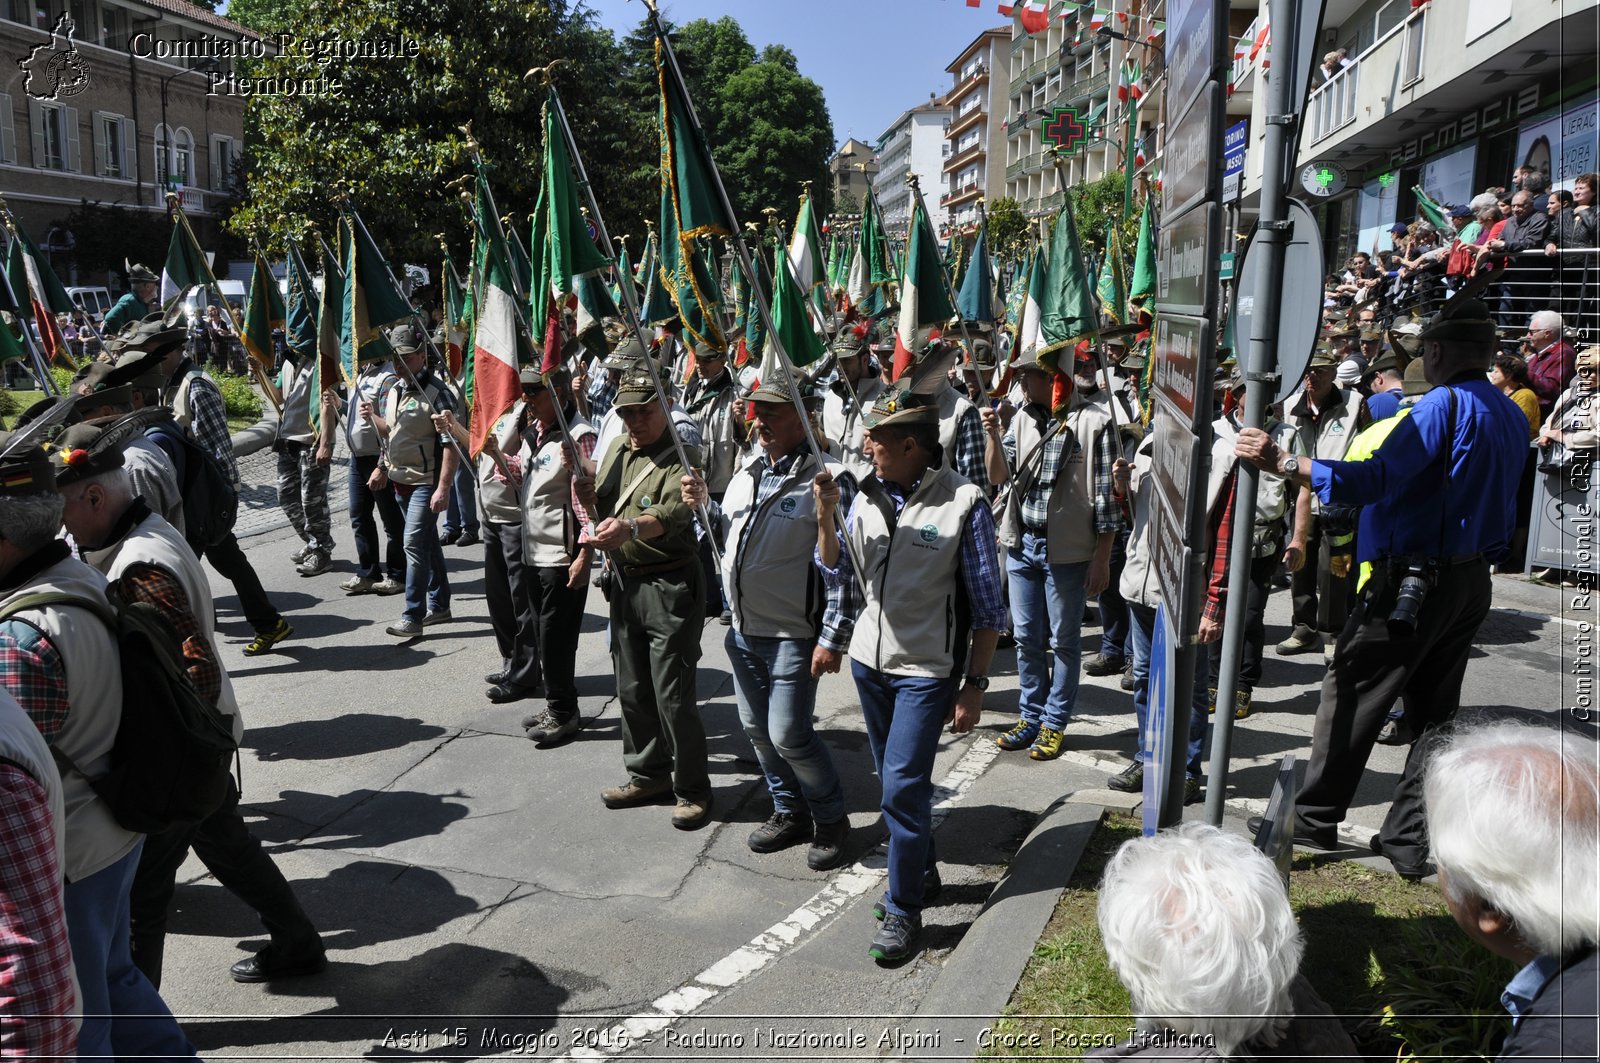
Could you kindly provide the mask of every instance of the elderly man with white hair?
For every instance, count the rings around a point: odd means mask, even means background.
[[[1600,746],[1588,735],[1500,720],[1459,729],[1434,749],[1423,784],[1430,841],[1446,903],[1462,931],[1489,951],[1523,965],[1500,997],[1514,1024],[1498,1058],[1597,1059],[1597,945],[1600,941]]]
[[[1187,823],[1159,834],[1126,842],[1109,861],[1100,888],[1098,919],[1109,963],[1130,993],[1138,1032],[1129,1043],[1086,1053],[1086,1058],[1206,1059],[1343,1057],[1357,1054],[1349,1035],[1298,971],[1304,945],[1284,885],[1273,864],[1244,837],[1201,824]]]
[[[1564,337],[1564,320],[1560,314],[1552,310],[1542,310],[1532,315],[1523,345],[1523,355],[1526,360],[1532,387],[1538,397],[1542,413],[1547,417],[1557,398],[1573,379],[1576,363],[1576,350]]]

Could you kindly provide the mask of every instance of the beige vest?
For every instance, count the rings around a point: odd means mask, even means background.
[[[893,517],[893,505],[875,479],[864,482],[849,530],[868,580],[869,592],[856,623],[849,652],[852,659],[878,671],[893,675],[944,678],[953,676],[965,663],[968,650],[965,595],[958,576],[961,538],[973,506],[984,504],[981,490],[946,466],[928,470],[897,518]]]
[[[183,502],[176,472],[171,460],[158,444],[142,435],[135,435],[127,440],[123,448],[124,464],[135,493],[142,498],[149,507],[181,531],[183,527]]]
[[[737,388],[730,380],[712,395],[698,394],[684,402],[700,428],[705,466],[703,473],[710,495],[720,496],[726,489],[738,465],[740,446],[735,437],[735,418],[743,415],[737,400]]]
[[[884,389],[882,377],[864,375],[860,382],[855,403],[831,388],[825,395],[822,414],[824,430],[829,439],[836,441],[843,451],[842,461],[846,466],[863,474],[870,472],[870,463],[865,455],[864,442],[865,429],[861,417],[861,410],[869,410]],[[842,379],[834,385],[835,389],[848,386]]]
[[[183,589],[191,613],[212,650],[220,675],[218,710],[232,717],[235,741],[242,739],[243,727],[235,692],[222,661],[215,637],[215,615],[209,582],[196,556],[181,535],[157,514],[150,514],[121,540],[102,550],[85,552],[85,560],[105,575],[108,581],[115,582],[133,565],[141,563],[153,565],[172,575]]]
[[[1336,389],[1335,402],[1316,425],[1302,407],[1308,398],[1303,388],[1286,400],[1284,408],[1287,412],[1284,419],[1294,429],[1299,442],[1298,453],[1314,460],[1333,461],[1342,460],[1350,442],[1359,431],[1358,416],[1365,400],[1354,390]],[[1320,513],[1320,500],[1314,491],[1312,497],[1313,512]]]
[[[1060,467],[1050,493],[1046,520],[1047,560],[1050,564],[1072,564],[1092,559],[1098,541],[1093,496],[1093,467],[1095,440],[1111,423],[1106,407],[1077,398],[1067,414],[1066,424],[1057,434],[1067,436]],[[1012,421],[1016,460],[1021,467],[1014,472],[998,536],[1002,544],[1012,549],[1020,545],[1022,532],[1021,511],[1022,496],[1042,466],[1043,447],[1035,448],[1050,427],[1048,419],[1042,430],[1030,415],[1019,411]]]
[[[375,424],[360,417],[359,406],[362,401],[372,402],[375,413],[381,416],[385,413],[387,392],[395,386],[398,380],[388,363],[372,363],[363,368],[350,390],[350,397],[346,407],[347,441],[353,456],[374,456],[380,453],[382,443]]]
[[[1126,559],[1117,589],[1126,601],[1153,609],[1160,604],[1161,596],[1156,573],[1152,565],[1150,524],[1154,478],[1151,473],[1153,462],[1154,432],[1144,436],[1133,457],[1129,491],[1132,504],[1133,523],[1126,549]]]
[[[498,477],[499,466],[484,452],[477,457],[476,466],[479,507],[483,519],[502,525],[513,525],[521,522],[522,516],[516,488]],[[520,399],[489,430],[496,440],[503,455],[515,454],[520,443],[516,427],[526,403]]]
[[[18,613],[19,618],[40,629],[60,654],[66,673],[70,709],[66,722],[52,744],[79,769],[63,771],[66,849],[65,872],[69,881],[81,881],[125,857],[143,836],[119,826],[106,803],[92,790],[87,777],[99,777],[109,770],[109,756],[120,723],[123,698],[118,650],[109,627],[93,614],[79,607],[51,605]],[[75,559],[66,558],[0,599],[0,609],[13,600],[32,594],[58,592],[105,602],[106,580],[98,571]]]
[[[938,396],[939,418],[939,440],[943,449],[943,465],[959,472],[956,449],[958,428],[967,411],[976,408],[971,401],[952,387],[946,385]],[[980,449],[976,464],[979,469],[983,468],[983,455]],[[984,482],[983,487],[989,486]]]
[[[432,422],[434,412],[433,399],[446,391],[436,380],[423,385],[421,393],[412,390],[402,382],[391,389],[385,407],[384,416],[389,429],[385,450],[390,480],[399,485],[435,485],[439,470],[441,447],[439,435]]]
[[[722,578],[737,630],[748,636],[790,639],[816,639],[826,598],[813,558],[817,539],[817,518],[812,482],[818,469],[814,457],[806,447],[791,467],[780,488],[758,506],[755,499],[765,468],[764,457],[753,460],[734,475],[721,505],[726,530]],[[824,466],[836,479],[848,473],[838,461],[828,460]]]
[[[537,567],[568,566],[575,558],[578,550],[579,520],[572,503],[572,475],[561,463],[564,440],[558,431],[551,434],[537,452],[533,452],[531,443],[525,442],[521,451],[523,475],[521,514],[525,563]],[[571,416],[567,425],[575,441],[596,434],[593,426],[584,418]]]

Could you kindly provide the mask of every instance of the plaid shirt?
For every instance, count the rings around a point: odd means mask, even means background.
[[[157,607],[179,636],[188,674],[197,692],[213,706],[217,705],[221,689],[221,671],[212,646],[200,626],[181,585],[171,573],[153,564],[136,563],[129,566],[119,578],[116,584],[129,602],[146,602]]]
[[[1040,467],[1020,502],[1019,510],[1024,526],[1037,529],[1047,526],[1049,501],[1064,460],[1078,455],[1082,444],[1068,425],[1056,431],[1042,444],[1039,458],[1031,459],[1028,454],[1018,455],[1015,429],[1008,430],[1002,442],[1006,463],[1014,477],[1020,460],[1038,460]],[[1122,513],[1114,497],[1113,467],[1117,456],[1115,429],[1109,424],[1093,437],[1093,456],[1092,489],[1096,532],[1115,534],[1123,526]],[[1032,416],[1042,433],[1050,430],[1049,419],[1037,405],[1030,404],[1023,407],[1018,416]]]
[[[1224,621],[1227,592],[1227,581],[1233,524],[1235,485],[1237,469],[1229,473],[1222,489],[1223,507],[1214,518],[1215,526],[1212,530],[1212,555],[1207,568],[1207,588],[1203,611],[1204,618],[1218,624]]]
[[[957,422],[953,443],[953,454],[947,456],[947,461],[955,471],[976,485],[988,497],[990,485],[985,460],[985,435],[979,410],[975,405],[964,410]]]
[[[601,370],[587,388],[587,402],[590,420],[597,424],[612,407],[619,387],[620,377],[613,379],[608,371]]]
[[[47,743],[53,743],[66,723],[70,708],[65,667],[59,652],[39,629],[25,621],[13,619],[0,623],[0,680],[32,720]]]
[[[8,761],[0,761],[0,1056],[7,1058],[75,1058],[77,1029],[71,1014],[75,1000],[71,950],[67,934],[56,835],[46,791],[28,772]]]
[[[227,472],[235,489],[241,485],[227,422],[226,407],[220,391],[215,383],[202,374],[188,384],[192,422],[190,429],[195,440],[212,453]],[[180,377],[192,367],[186,361],[178,371]]]
[[[831,582],[824,576],[825,603],[818,642],[824,647],[836,653],[846,652],[850,641],[858,609],[856,601],[858,590],[853,579]],[[781,489],[787,476],[797,460],[808,451],[800,448],[774,462],[764,452],[756,460],[764,467],[754,497],[754,508],[758,508]],[[840,508],[848,514],[858,491],[853,475],[846,474],[837,479],[840,491]]]
[[[988,504],[980,504],[973,507],[964,526],[959,546],[958,576],[962,581],[971,611],[972,630],[1003,630],[1010,619],[1000,580],[995,525]],[[838,531],[840,550],[837,567],[828,568],[817,555],[814,560],[823,575],[825,586],[831,590],[836,583],[846,583],[855,591],[854,572],[850,555],[844,543],[842,531]],[[888,481],[878,480],[894,504],[896,522],[916,484],[908,491]],[[853,524],[857,508],[864,502],[859,496],[846,510],[846,525]],[[852,600],[850,613],[851,631],[858,608]],[[837,646],[823,643],[837,652],[844,648],[844,644]]]

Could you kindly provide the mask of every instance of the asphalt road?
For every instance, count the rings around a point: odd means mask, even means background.
[[[243,798],[250,820],[323,932],[332,965],[325,974],[269,986],[233,984],[227,966],[267,942],[257,918],[191,859],[180,875],[162,992],[206,1059],[480,1058],[505,1055],[655,1058],[865,1058],[963,1052],[961,1045],[905,1045],[900,1018],[915,1012],[1038,814],[1067,794],[1086,801],[1134,749],[1131,699],[1109,679],[1086,679],[1063,759],[1047,764],[996,751],[991,739],[1015,720],[1015,679],[1003,654],[979,731],[943,742],[935,777],[945,784],[938,844],[947,888],[927,915],[926,950],[900,969],[880,970],[867,956],[871,903],[883,888],[878,789],[849,678],[827,676],[818,695],[818,724],[844,775],[856,863],[828,875],[806,869],[803,848],[765,857],[750,853],[743,838],[771,810],[737,719],[720,624],[706,625],[699,683],[717,801],[712,825],[692,834],[671,829],[667,805],[610,812],[598,791],[625,778],[599,595],[591,595],[577,667],[587,728],[566,748],[536,750],[516,723],[533,705],[491,706],[480,676],[499,665],[484,607],[480,549],[449,549],[455,620],[403,645],[382,631],[398,615],[399,599],[342,597],[336,584],[353,570],[350,535],[336,515],[337,566],[322,577],[298,578],[286,556],[299,542],[281,528],[247,538],[246,549],[296,633],[272,655],[248,660],[239,651],[250,635],[231,588],[213,575],[224,654],[244,709]],[[1548,712],[1575,701],[1592,648],[1572,592],[1497,577],[1496,606],[1467,672],[1466,705]],[[1237,728],[1229,811],[1259,810],[1283,752],[1307,753],[1321,660],[1270,657],[1254,715]],[[1405,750],[1378,748],[1347,833],[1363,840],[1381,819]],[[1287,594],[1275,594],[1269,610],[1269,640],[1286,631]]]

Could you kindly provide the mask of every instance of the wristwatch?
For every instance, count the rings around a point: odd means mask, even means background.
[[[632,540],[637,541],[640,537],[639,523],[637,519],[629,519],[625,521],[631,532],[631,536]]]
[[[981,692],[987,691],[990,683],[989,677],[981,675],[966,675],[964,681],[966,685],[973,686]]]
[[[1298,472],[1298,457],[1293,455],[1285,454],[1281,459],[1279,465],[1279,471],[1282,476],[1287,477],[1291,477]]]

